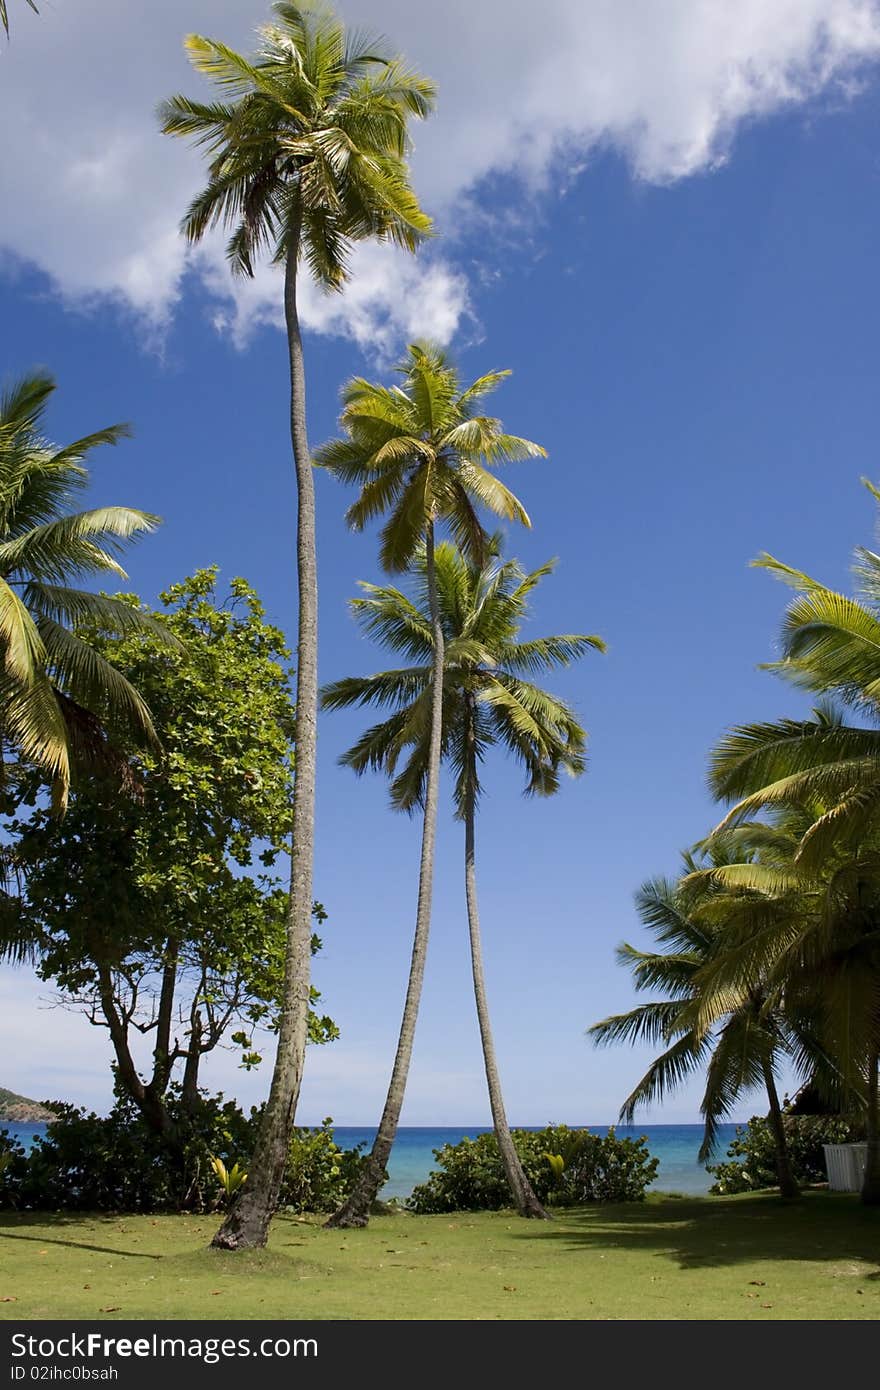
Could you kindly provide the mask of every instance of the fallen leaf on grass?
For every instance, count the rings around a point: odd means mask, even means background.
[[[221,1290],[213,1290],[212,1292],[211,1290],[212,1296],[214,1296],[220,1295],[224,1292]]]
[[[767,1281],[754,1280],[749,1281],[750,1285],[755,1286],[764,1287],[766,1282]]]
[[[504,1291],[517,1291],[517,1286],[513,1286],[505,1285],[503,1287]]]
[[[106,1313],[121,1310],[121,1305],[112,1305],[108,1306],[99,1308],[99,1311]]]
[[[770,1303],[762,1303],[761,1306],[764,1309],[772,1309],[774,1305]]]

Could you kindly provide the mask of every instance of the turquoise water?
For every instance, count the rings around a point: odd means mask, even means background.
[[[651,1125],[629,1127],[615,1126],[618,1137],[647,1137],[650,1152],[660,1160],[653,1190],[697,1194],[707,1193],[712,1180],[697,1158],[702,1135],[702,1125]],[[406,1127],[399,1129],[389,1164],[389,1180],[382,1192],[384,1198],[407,1196],[415,1185],[424,1181],[434,1164],[433,1150],[445,1144],[457,1142],[466,1135],[473,1136],[487,1131],[479,1128],[430,1128]],[[335,1127],[335,1137],[342,1147],[351,1147],[363,1141],[369,1147],[375,1135],[374,1128]],[[45,1132],[45,1125],[35,1123],[3,1126],[27,1148],[35,1137]],[[735,1125],[721,1125],[716,1161],[724,1157],[729,1143],[735,1132]],[[607,1134],[608,1126],[589,1126],[596,1133]]]

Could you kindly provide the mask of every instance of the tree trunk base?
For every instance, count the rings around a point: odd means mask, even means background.
[[[525,1219],[531,1219],[549,1221],[553,1219],[552,1214],[545,1209],[534,1193],[530,1192],[518,1205],[518,1215]]]
[[[367,1227],[369,1220],[369,1215],[354,1211],[348,1211],[344,1206],[329,1217],[324,1224],[324,1229],[361,1229]]]
[[[220,1228],[211,1241],[211,1248],[233,1251],[264,1248],[268,1242],[269,1220],[263,1205],[253,1201],[253,1192],[250,1203],[244,1196],[232,1206]]]

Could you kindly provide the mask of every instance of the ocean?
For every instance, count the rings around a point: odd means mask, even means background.
[[[659,1166],[652,1190],[698,1195],[707,1193],[712,1180],[697,1158],[702,1136],[702,1125],[647,1125],[639,1127],[615,1126],[618,1137],[647,1137],[650,1153],[659,1159]],[[487,1131],[478,1127],[458,1128],[401,1127],[398,1132],[389,1164],[389,1179],[381,1194],[384,1199],[408,1196],[414,1186],[426,1179],[434,1163],[433,1151],[445,1144],[457,1142],[466,1135],[473,1136]],[[375,1128],[340,1127],[333,1129],[337,1142],[346,1149],[363,1141],[369,1147],[375,1135]],[[16,1124],[0,1122],[0,1129],[5,1128],[27,1148],[35,1137],[44,1133],[47,1126],[38,1123]],[[736,1125],[721,1125],[719,1129],[719,1140],[715,1161],[723,1159],[736,1130]],[[589,1126],[596,1133],[607,1134],[608,1126]]]

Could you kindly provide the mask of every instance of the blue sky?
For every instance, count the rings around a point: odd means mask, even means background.
[[[355,370],[381,378],[406,337],[425,330],[449,335],[465,377],[499,366],[515,373],[495,398],[506,426],[547,446],[549,461],[517,466],[506,475],[533,517],[533,531],[509,535],[508,550],[529,565],[560,557],[537,597],[534,630],[600,632],[610,647],[554,683],[581,711],[592,741],[589,773],[550,803],[524,802],[514,768],[494,761],[477,838],[490,996],[511,1120],[608,1122],[649,1057],[624,1049],[596,1053],[583,1037],[588,1024],[633,1002],[613,947],[642,939],[631,897],[642,878],[675,869],[677,852],[705,832],[717,814],[704,788],[707,750],[729,724],[801,710],[801,699],[756,665],[771,658],[786,592],[747,562],[763,549],[836,585],[846,585],[851,546],[870,537],[874,507],[858,478],[877,477],[878,155],[880,16],[861,0],[743,2],[741,31],[724,7],[668,0],[664,27],[650,35],[651,9],[631,0],[646,29],[641,44],[598,1],[550,5],[559,27],[525,35],[543,82],[524,77],[518,105],[503,71],[529,48],[498,54],[478,91],[428,12],[382,0],[342,9],[386,29],[441,85],[439,113],[419,137],[415,174],[443,234],[414,267],[368,256],[353,294],[340,305],[308,300],[309,428],[315,444],[334,433],[338,386]],[[43,364],[60,382],[49,423],[59,442],[120,418],[134,422],[135,439],[96,456],[95,497],[159,511],[165,525],[130,554],[131,584],[146,598],[203,564],[248,577],[287,630],[294,609],[293,488],[287,441],[284,340],[271,321],[279,285],[269,278],[231,302],[219,257],[187,262],[172,230],[198,168],[152,130],[149,104],[189,79],[178,53],[179,35],[194,26],[241,44],[264,6],[165,2],[129,92],[116,90],[107,53],[88,48],[62,1],[38,20],[25,10],[0,61],[0,105],[22,148],[0,154],[0,175],[19,209],[4,222],[0,285],[4,375]],[[327,716],[321,728],[316,890],[330,913],[315,974],[343,1040],[310,1056],[299,1118],[368,1124],[380,1112],[402,1001],[415,901],[419,827],[387,811],[385,787],[334,765],[363,725],[357,714]],[[459,826],[442,823],[432,945],[404,1124],[485,1123],[488,1119],[469,981]],[[5,1086],[102,1105],[109,1092],[106,1041],[80,1019],[41,1007],[41,989],[26,972],[4,971],[0,984],[7,1034]],[[384,658],[358,637],[345,606],[359,579],[376,579],[375,538],[346,532],[344,490],[319,476],[322,680],[380,668]],[[48,72],[81,40],[83,98],[42,128],[24,90],[38,63]],[[269,1077],[239,1073],[230,1054],[205,1079],[256,1101]],[[697,1119],[697,1086],[644,1118],[671,1122]],[[455,5],[466,38],[476,44],[487,18]],[[573,51],[584,59],[574,89],[564,78]],[[664,86],[651,55],[658,43],[671,75]],[[112,23],[103,0],[85,24]],[[53,177],[35,182],[41,156]]]

